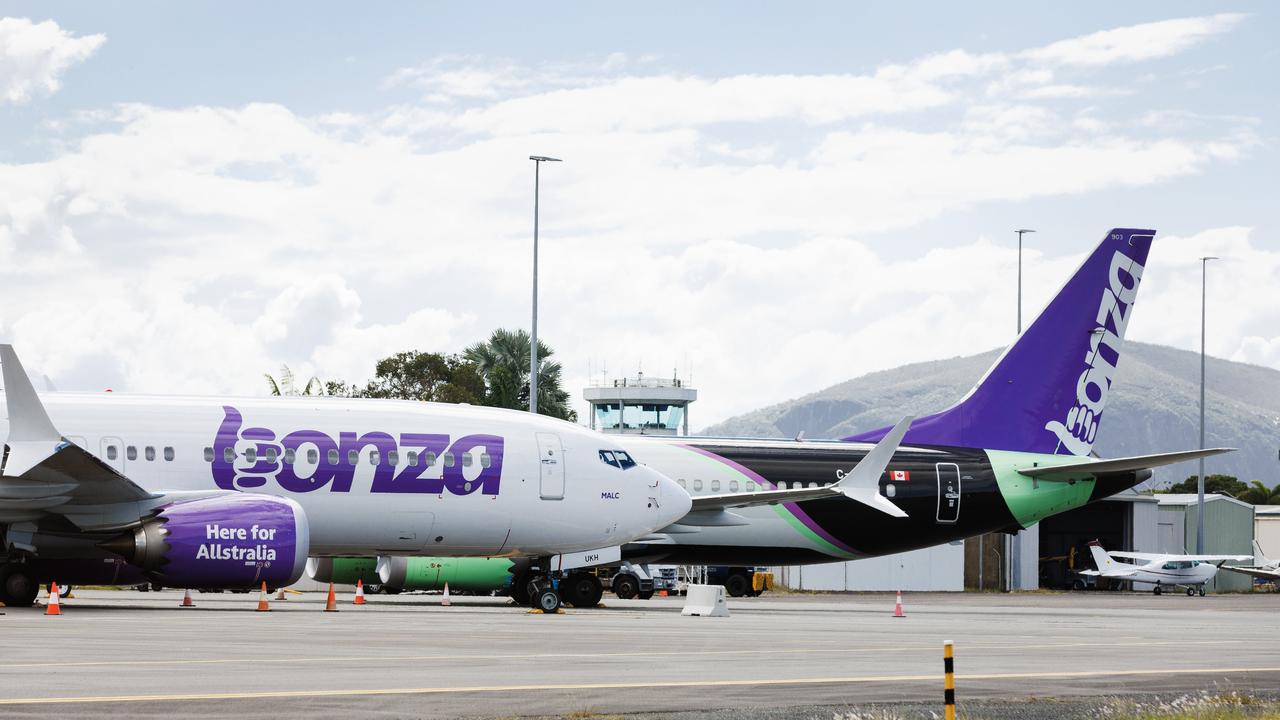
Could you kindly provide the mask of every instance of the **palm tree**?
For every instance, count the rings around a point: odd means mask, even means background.
[[[487,388],[486,403],[492,406],[520,409],[528,406],[530,353],[530,335],[524,330],[501,329],[495,329],[487,341],[476,343],[463,350],[464,359],[476,365],[485,380]],[[576,419],[576,414],[568,406],[568,393],[563,391],[561,384],[562,365],[549,359],[555,352],[539,339],[538,346],[539,365],[538,372],[539,395],[538,400],[538,413],[570,420]]]
[[[295,376],[286,364],[281,366],[279,381],[268,373],[263,373],[273,396],[307,396],[324,394],[324,387],[317,377],[311,377],[300,391],[295,384]]]
[[[1250,484],[1249,488],[1237,498],[1243,501],[1255,505],[1280,504],[1280,483],[1274,488],[1268,488],[1262,481],[1254,480]]]

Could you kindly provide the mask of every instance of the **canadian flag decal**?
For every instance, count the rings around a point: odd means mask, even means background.
[[[896,482],[902,482],[909,481],[909,471],[901,470],[889,471],[889,480]]]

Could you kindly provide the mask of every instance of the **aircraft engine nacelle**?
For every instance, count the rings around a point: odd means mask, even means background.
[[[309,551],[309,528],[304,510],[293,500],[264,495],[236,494],[199,499],[167,506],[133,532],[103,544],[104,548],[119,554],[148,573],[153,580],[167,587],[192,588],[254,588],[265,582],[271,588],[287,586],[301,578]]]
[[[529,562],[524,559],[464,557],[416,557],[382,556],[377,559],[378,575],[384,586],[406,590],[440,590],[447,582],[451,590],[482,592],[504,589],[510,585],[512,576]]]
[[[349,584],[354,585],[359,579],[368,584],[380,583],[379,576],[376,569],[378,559],[371,557],[314,557],[308,559],[306,565],[306,573],[309,578],[321,583]]]

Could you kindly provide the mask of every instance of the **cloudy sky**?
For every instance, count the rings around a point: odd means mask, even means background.
[[[1009,342],[1015,330],[1016,227],[1035,227],[1024,262],[1027,314],[1043,305],[1088,250],[1114,225],[1159,229],[1129,337],[1197,350],[1200,255],[1221,255],[1210,281],[1211,354],[1280,369],[1280,180],[1275,127],[1280,115],[1276,8],[1235,3],[958,4],[880,9],[845,3],[649,3],[641,10],[599,3],[380,4],[373,13],[337,3],[7,2],[0,9],[0,335],[61,389],[263,394],[262,374],[287,363],[299,373],[356,382],[368,377],[375,359],[403,349],[456,351],[498,326],[528,327],[533,175],[530,153],[565,158],[543,172],[541,335],[555,347],[576,399],[592,375],[691,373],[700,392],[694,427],[904,362],[980,352]]]

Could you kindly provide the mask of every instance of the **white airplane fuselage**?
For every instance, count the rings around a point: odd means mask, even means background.
[[[296,397],[276,398],[214,398],[145,396],[110,393],[50,393],[40,397],[55,427],[67,438],[148,491],[159,493],[235,491],[289,498],[302,507],[310,527],[310,555],[547,555],[621,544],[673,523],[689,510],[690,498],[677,484],[641,464],[623,468],[601,461],[600,450],[621,450],[612,439],[568,422],[511,410],[407,401]],[[0,420],[0,433],[9,434],[8,419]]]

